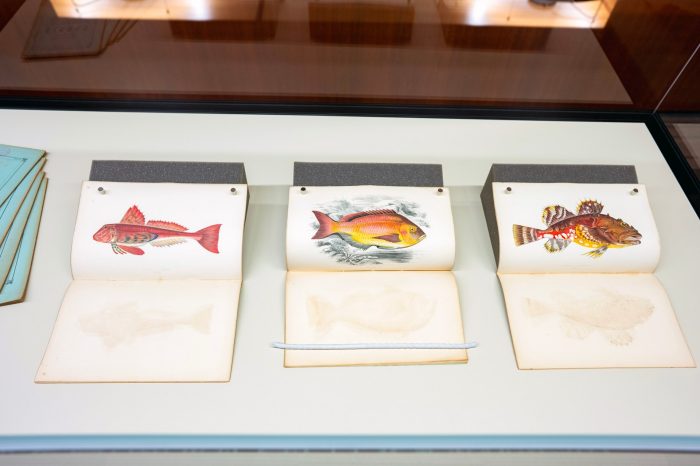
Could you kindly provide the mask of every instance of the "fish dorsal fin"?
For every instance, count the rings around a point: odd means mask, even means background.
[[[389,209],[383,209],[381,210],[373,210],[354,213],[345,215],[337,221],[340,222],[348,222],[361,217],[372,215],[396,215],[397,213],[396,211]]]
[[[580,202],[577,208],[578,215],[599,214],[601,213],[604,207],[601,203],[595,200],[585,200]]]
[[[565,208],[559,205],[552,205],[547,207],[543,210],[542,217],[542,221],[548,226],[563,220],[567,218],[573,217],[576,215]]]
[[[129,208],[119,223],[126,224],[144,225],[145,221],[145,218],[143,214],[136,205]]]
[[[146,225],[155,227],[162,228],[179,231],[187,231],[187,228],[183,226],[173,222],[162,221],[158,220],[151,220],[146,223]]]

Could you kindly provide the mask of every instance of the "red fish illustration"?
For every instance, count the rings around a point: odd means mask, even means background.
[[[195,232],[188,232],[187,228],[176,223],[157,220],[151,220],[146,222],[143,214],[135,204],[128,209],[126,213],[119,223],[103,225],[92,237],[96,241],[110,244],[115,254],[124,254],[143,255],[144,251],[139,246],[147,244],[156,247],[170,246],[184,242],[189,238],[196,240],[202,247],[213,253],[219,253],[218,246],[220,224],[212,225]]]

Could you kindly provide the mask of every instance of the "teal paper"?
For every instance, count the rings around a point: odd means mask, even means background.
[[[44,177],[33,205],[10,270],[3,287],[0,292],[0,305],[11,304],[22,300],[25,294],[34,253],[43,207],[47,187],[48,179]]]
[[[43,150],[30,149],[4,145],[0,145],[0,204],[3,204],[7,199],[15,190],[19,184],[45,154]]]
[[[43,172],[36,177],[15,218],[4,240],[0,246],[0,283],[4,284],[10,270],[33,205],[44,176]]]
[[[31,171],[24,177],[16,188],[0,207],[0,244],[1,244],[9,230],[15,217],[36,177],[44,165],[44,159],[42,161],[34,165]]]

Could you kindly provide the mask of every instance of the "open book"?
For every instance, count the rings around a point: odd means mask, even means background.
[[[295,186],[290,189],[287,227],[286,344],[331,344],[424,343],[465,343],[457,287],[451,269],[454,261],[455,239],[448,189],[428,187],[381,186]],[[466,349],[396,349],[312,350],[286,349],[285,367],[375,364],[394,364],[467,362]]]
[[[242,278],[241,264],[243,227],[247,203],[247,186],[243,184],[198,184],[88,181],[83,184],[72,247],[71,264],[74,279],[67,290],[45,354],[36,377],[36,382],[201,382],[228,381],[230,377],[238,302]]]
[[[497,252],[498,277],[502,285],[517,362],[520,369],[633,367],[694,367],[694,363],[665,290],[653,273],[660,256],[660,242],[644,186],[634,183],[570,183],[502,182],[494,181],[485,187],[492,197],[497,231],[494,248]]]

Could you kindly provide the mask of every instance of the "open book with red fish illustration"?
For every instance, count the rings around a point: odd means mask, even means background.
[[[247,186],[243,184],[193,184],[188,183],[88,181],[83,184],[73,239],[71,258],[73,280],[66,293],[43,360],[36,376],[36,382],[222,382],[230,379],[238,303],[242,278],[242,252],[243,228],[247,203]]]
[[[285,367],[354,365],[453,363],[468,361],[465,348],[428,348],[394,349],[391,345],[465,344],[456,280],[451,271],[455,256],[455,240],[449,190],[441,187],[369,186],[295,186],[290,189],[287,226],[287,260],[285,344],[292,346],[285,350]],[[350,350],[340,349],[308,350],[296,349],[303,345],[359,345],[368,347]],[[385,349],[371,348],[375,344],[390,345]]]
[[[653,273],[660,259],[661,243],[644,185],[633,183],[567,183],[493,182],[485,187],[481,198],[492,196],[495,221],[490,227],[496,255],[498,276],[502,286],[518,368],[527,369],[657,367],[695,367],[694,362],[669,299],[662,285]]]

